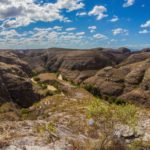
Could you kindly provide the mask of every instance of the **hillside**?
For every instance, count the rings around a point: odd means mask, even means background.
[[[142,150],[149,149],[150,145],[150,110],[149,112],[150,102],[150,49],[145,49],[140,51],[132,52],[128,49],[124,48],[116,49],[105,49],[101,48],[86,50],[80,50],[58,49],[54,48],[52,49],[16,51],[10,50],[0,51],[0,149],[3,150],[32,150],[83,150]]]
[[[147,107],[150,107],[150,94],[149,81],[150,55],[150,51],[148,48],[140,51],[131,52],[128,48],[111,49],[105,48],[100,48],[88,50],[72,50],[58,49],[54,48],[54,49],[41,50],[41,51],[32,50],[24,51],[21,55],[17,52],[20,58],[27,62],[30,66],[33,71],[37,73],[45,71],[56,72],[61,73],[64,78],[76,84],[80,84],[86,87],[91,86],[101,98],[107,99],[111,97],[117,98],[130,101],[137,104],[141,104]]]

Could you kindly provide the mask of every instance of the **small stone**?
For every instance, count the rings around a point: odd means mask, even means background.
[[[89,118],[88,125],[93,126],[95,122],[92,118],[90,120]]]

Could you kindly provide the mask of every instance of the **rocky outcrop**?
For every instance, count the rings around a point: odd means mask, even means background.
[[[61,72],[66,78],[70,80],[74,80],[75,82],[79,83],[87,78],[92,76],[95,75],[96,71],[107,66],[114,66],[120,63],[121,62],[130,55],[131,51],[125,48],[121,48],[116,50],[112,49],[99,48],[95,49],[85,50],[62,49],[50,48],[52,49],[42,50],[31,50],[16,52],[17,55],[22,59],[29,63],[32,70],[36,72],[50,71],[55,72]]]
[[[31,105],[36,99],[32,89],[32,85],[29,77],[31,74],[31,70],[27,64],[23,61],[19,59],[16,55],[9,51],[0,51],[0,103],[3,103],[8,101],[12,101],[18,104],[23,107],[27,107]]]
[[[106,67],[97,72],[96,75],[91,77],[84,81],[84,84],[93,85],[91,86],[95,87],[100,94],[103,98],[108,97],[114,97],[125,100],[131,102],[144,105],[148,107],[150,107],[150,87],[149,89],[150,83],[150,71],[149,73],[150,67],[150,60],[148,59],[146,59],[146,60],[125,65],[113,67]]]
[[[123,47],[118,49],[104,48],[98,48],[87,50],[62,49],[53,48],[44,50],[29,50],[25,51],[17,52],[16,53],[19,57],[29,63],[32,70],[36,72],[42,72],[46,71],[55,72],[60,72],[64,79],[72,81],[75,83],[93,87],[97,94],[103,98],[107,99],[110,97],[122,99],[130,101],[135,103],[142,104],[149,107],[150,105],[149,94],[150,96],[150,83],[149,79],[150,73],[149,68],[150,64],[149,62],[150,56],[150,52],[148,48],[140,51],[136,51],[132,52],[128,49]]]
[[[7,101],[11,100],[11,98],[9,93],[2,79],[1,78],[0,76],[0,103],[5,102],[7,99]]]

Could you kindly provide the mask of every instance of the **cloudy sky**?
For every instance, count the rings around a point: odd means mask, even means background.
[[[126,46],[135,49],[140,49],[146,47],[150,47],[150,0],[0,0],[0,49],[9,48],[19,49],[34,48],[62,47],[71,48],[81,48],[104,47],[117,47]]]

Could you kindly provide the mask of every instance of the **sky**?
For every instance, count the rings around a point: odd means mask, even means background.
[[[82,49],[100,47],[109,47],[113,48],[124,47],[128,47],[132,49],[141,49],[146,47],[150,47],[150,0],[0,0],[0,49],[34,49],[55,47],[72,48],[77,48]]]

